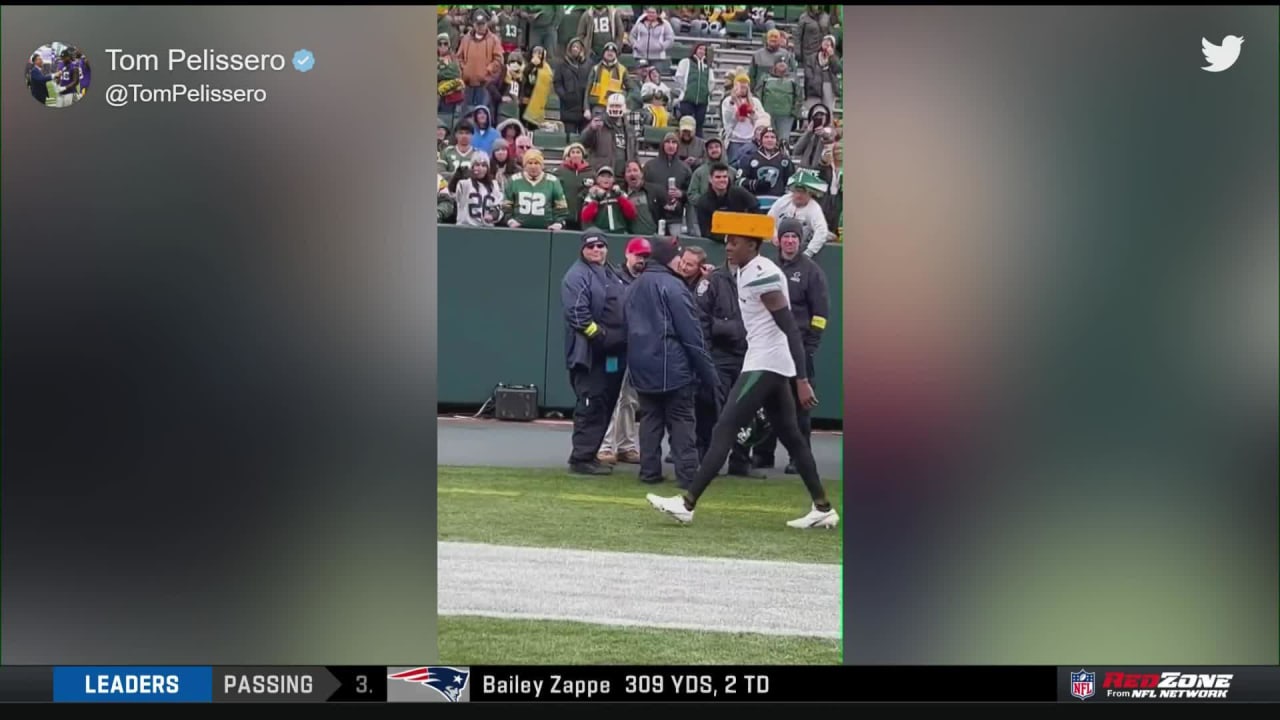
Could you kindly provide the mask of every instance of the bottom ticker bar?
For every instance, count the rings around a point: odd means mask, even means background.
[[[0,702],[148,703],[267,702],[297,703],[322,702],[407,703],[438,702],[649,702],[658,701],[723,702],[958,702],[972,703],[1227,702],[1280,703],[1280,668],[1271,666],[1221,667],[1028,666],[946,667],[782,666],[440,666],[199,667],[195,666],[0,667]]]

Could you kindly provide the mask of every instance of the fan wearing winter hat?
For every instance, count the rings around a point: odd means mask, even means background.
[[[489,28],[490,16],[482,9],[476,9],[472,14],[473,30],[462,38],[456,54],[461,68],[461,78],[466,86],[466,103],[471,107],[488,107],[492,110],[492,100],[487,89],[489,84],[499,78],[503,72],[503,53],[500,40]],[[480,149],[487,151],[487,146]]]
[[[612,94],[619,93],[624,95],[632,89],[634,82],[628,74],[625,67],[618,60],[618,46],[611,41],[604,46],[601,61],[592,68],[584,101],[584,117],[590,119],[596,110],[604,111]]]
[[[468,166],[459,169],[450,181],[450,187],[454,197],[459,200],[459,205],[456,223],[461,226],[490,227],[496,225],[501,214],[501,191],[491,174],[491,159],[482,151],[475,151]]]
[[[460,107],[465,98],[465,85],[461,78],[461,68],[457,59],[452,52],[452,42],[448,33],[440,33],[437,38],[437,54],[438,62],[437,69],[438,91],[439,98],[438,111],[442,114],[448,114],[452,117],[453,112]]]
[[[508,182],[504,190],[503,212],[511,218],[508,222],[509,227],[520,228],[559,230],[563,227],[567,214],[567,200],[562,186],[557,178],[544,172],[544,160],[542,152],[534,147],[524,152],[522,173]]]
[[[445,118],[439,118],[437,126],[437,156],[439,165],[439,155],[447,149],[450,136],[449,125]]]
[[[636,207],[630,198],[616,186],[612,168],[606,165],[597,170],[595,181],[586,194],[585,202],[582,207],[581,218],[583,225],[598,227],[608,233],[619,233],[624,232],[637,215]]]
[[[762,131],[758,149],[741,157],[738,162],[739,167],[743,169],[742,186],[749,191],[758,196],[776,197],[785,193],[788,182],[796,170],[794,162],[786,152],[775,129],[769,127]]]
[[[732,163],[754,140],[756,120],[764,116],[765,112],[759,99],[751,92],[749,76],[744,72],[739,72],[733,79],[734,83],[732,89],[726,94],[721,103],[721,116],[726,155]]]

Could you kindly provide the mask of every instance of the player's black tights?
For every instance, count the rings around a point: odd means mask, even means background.
[[[768,371],[750,371],[742,373],[729,391],[724,406],[712,432],[710,444],[692,481],[686,496],[686,507],[692,508],[722,467],[736,441],[739,429],[749,424],[758,410],[763,408],[768,420],[782,445],[786,448],[815,504],[822,510],[830,507],[820,480],[813,455],[798,426],[797,411],[791,378]]]

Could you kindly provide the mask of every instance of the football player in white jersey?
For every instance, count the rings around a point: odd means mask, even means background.
[[[799,429],[796,402],[812,409],[818,401],[805,375],[805,353],[801,336],[790,309],[789,292],[783,273],[774,263],[759,253],[765,238],[730,234],[726,235],[726,253],[730,262],[738,268],[737,283],[748,347],[739,378],[727,394],[722,411],[713,430],[711,442],[685,495],[666,497],[646,495],[651,506],[684,524],[692,521],[696,503],[725,462],[741,428],[748,425],[762,407],[782,444],[787,450],[813,501],[809,513],[786,524],[794,528],[835,528],[839,519],[820,481],[814,458]]]

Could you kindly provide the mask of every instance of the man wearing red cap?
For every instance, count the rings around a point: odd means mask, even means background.
[[[634,464],[640,461],[637,418],[638,408],[638,399],[628,371],[623,377],[621,391],[597,458],[601,463],[613,465],[619,462]],[[651,252],[651,246],[645,238],[635,237],[630,240],[625,248],[625,261],[619,268],[611,268],[624,285],[629,285],[640,275]]]

